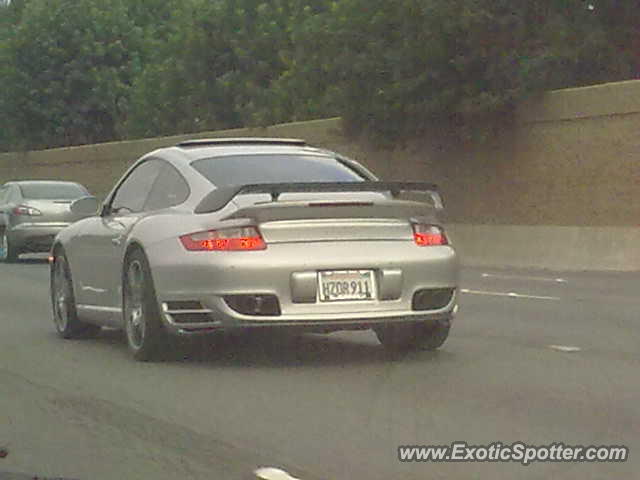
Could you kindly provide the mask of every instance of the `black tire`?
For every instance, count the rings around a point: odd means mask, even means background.
[[[166,358],[170,345],[168,334],[162,324],[149,264],[142,250],[135,250],[128,255],[124,264],[123,275],[123,320],[128,347],[134,359],[141,361],[155,361]]]
[[[11,240],[9,235],[6,232],[6,230],[2,230],[0,233],[0,261],[6,263],[14,263],[18,261],[19,256],[19,252],[16,247]]]
[[[63,253],[57,253],[54,257],[53,265],[51,271],[50,292],[52,305],[54,325],[59,336],[65,339],[84,338],[96,335],[101,329],[99,326],[83,322],[78,318],[73,289],[73,284],[71,274],[67,260]]]
[[[383,346],[389,350],[395,352],[401,352],[421,350],[426,350],[430,351],[435,350],[442,346],[448,337],[450,329],[450,319],[429,322],[389,325],[382,327],[375,328],[374,330],[378,339]]]

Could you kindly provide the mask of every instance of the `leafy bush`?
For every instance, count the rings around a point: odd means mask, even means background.
[[[124,0],[115,0],[107,4],[98,0],[44,0],[27,2],[19,22],[13,26],[3,45],[3,107],[12,127],[13,143],[25,143],[30,149],[106,141],[119,137],[118,122],[123,115],[129,89],[135,73],[134,68],[140,40],[139,32],[129,17]]]
[[[292,121],[341,115],[349,132],[366,133],[388,141],[445,130],[476,137],[486,134],[499,122],[507,123],[514,104],[529,95],[549,89],[637,78],[640,70],[640,11],[635,2],[616,0],[117,0],[106,4],[98,0],[16,0],[0,14],[0,72],[4,86],[0,92],[0,149],[46,147]]]
[[[622,3],[613,0],[587,3],[582,0],[421,0],[341,0],[333,2],[331,10],[317,16],[293,37],[301,46],[297,60],[285,83],[305,86],[312,102],[339,111],[351,132],[365,131],[380,137],[393,139],[404,136],[414,136],[446,124],[464,134],[483,132],[482,128],[504,121],[517,101],[532,93],[552,88],[560,88],[634,77],[632,57],[640,55],[632,47],[632,38],[638,39],[638,13],[631,1],[626,8],[627,19],[622,19],[623,12],[614,9]]]

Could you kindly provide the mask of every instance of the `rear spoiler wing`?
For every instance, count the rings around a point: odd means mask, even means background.
[[[243,194],[270,194],[272,202],[276,202],[282,193],[355,192],[389,192],[394,199],[399,197],[404,192],[425,193],[430,194],[435,210],[443,210],[444,206],[438,188],[435,184],[420,182],[390,182],[367,181],[363,182],[322,182],[300,183],[271,183],[223,186],[214,190],[205,196],[195,209],[196,214],[212,213],[221,210],[237,196]]]

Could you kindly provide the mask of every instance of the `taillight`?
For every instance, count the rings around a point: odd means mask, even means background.
[[[241,227],[239,228],[233,228],[200,232],[181,236],[180,241],[187,250],[192,251],[243,251],[262,250],[266,249],[266,244],[260,234],[256,227]]]
[[[15,207],[11,212],[15,215],[34,216],[38,216],[42,215],[41,211],[35,208],[23,205],[20,205]]]
[[[414,240],[418,246],[431,246],[448,245],[448,240],[444,231],[441,227],[435,225],[423,224],[413,224]]]

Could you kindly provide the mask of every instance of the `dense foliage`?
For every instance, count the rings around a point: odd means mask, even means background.
[[[111,140],[121,135],[118,124],[136,73],[136,64],[140,70],[141,34],[129,16],[124,0],[114,0],[107,5],[99,0],[80,0],[66,1],[44,0],[26,2],[19,21],[13,27],[3,49],[3,109],[16,143],[38,148],[54,145],[68,145]]]
[[[256,125],[341,115],[349,129],[391,139],[430,132],[436,125],[448,125],[469,133],[468,126],[485,125],[508,114],[515,101],[537,91],[640,77],[640,15],[635,1],[621,0],[115,0],[15,0],[0,10],[0,150],[41,148],[250,125]]]

